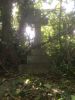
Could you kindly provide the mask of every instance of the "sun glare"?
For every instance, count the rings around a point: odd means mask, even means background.
[[[17,12],[18,12],[18,10],[17,3],[13,3],[12,6],[12,13],[13,17],[15,17]]]
[[[49,4],[44,2],[42,5],[42,9],[50,9],[50,5]]]
[[[74,1],[70,1],[68,0],[66,3],[66,0],[65,0],[62,2],[62,6],[66,13],[70,13],[71,11],[75,11],[74,5]],[[59,0],[52,0],[54,1],[50,4],[47,2],[43,2],[42,5],[41,9],[54,9],[57,5],[58,4],[60,3]]]
[[[33,38],[34,40],[35,34],[35,28],[33,26],[27,25],[25,29],[25,31],[24,35],[31,40],[29,41],[32,42]]]
[[[70,12],[75,10],[74,5],[74,1],[70,1],[66,3],[67,2],[64,2],[62,4],[63,9],[64,8],[66,13],[70,13]]]
[[[75,36],[75,30],[74,28],[73,33]]]
[[[50,4],[46,1],[42,3],[42,5],[41,9],[54,9],[59,2],[58,0],[52,0],[54,1]]]

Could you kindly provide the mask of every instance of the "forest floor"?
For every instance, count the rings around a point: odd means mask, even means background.
[[[0,100],[8,100],[7,98],[9,98],[9,100],[71,100],[75,100],[75,76],[71,75],[66,75],[66,74],[63,76],[62,76],[58,74],[50,73],[46,73],[48,74],[17,74],[19,75],[14,74],[8,75],[4,77],[1,77],[0,80],[0,98],[1,98]]]

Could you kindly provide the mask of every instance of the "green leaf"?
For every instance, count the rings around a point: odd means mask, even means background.
[[[38,95],[35,99],[36,100],[40,100],[40,97],[42,96]]]
[[[48,84],[44,84],[45,87],[49,89],[51,88],[51,85],[47,83]]]
[[[63,98],[59,98],[58,100],[65,100]]]
[[[74,100],[75,100],[75,95],[71,95],[71,99]]]

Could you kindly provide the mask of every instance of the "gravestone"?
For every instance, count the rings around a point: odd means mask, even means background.
[[[41,47],[40,44],[41,44],[41,30],[40,29],[41,29],[41,26],[39,25],[39,23],[36,24],[35,26],[35,29],[36,31],[35,31],[35,38],[34,38],[34,43],[33,43],[34,48],[31,50],[31,55],[28,55],[28,57],[27,57],[27,62],[28,64],[48,64],[49,63],[49,57],[46,54]],[[39,22],[39,21],[38,21]]]
[[[41,13],[40,10],[35,10],[34,14],[35,13],[35,14],[33,18],[32,22],[34,25],[35,26],[35,38],[34,38],[34,43],[33,43],[33,46],[35,46],[35,48],[31,51],[31,55],[28,55],[28,57],[27,57],[27,62],[28,64],[46,64],[49,63],[49,59],[48,59],[48,56],[45,53],[41,47],[41,46],[38,45],[41,44],[41,24],[45,25],[43,23],[45,23],[46,21],[45,21],[46,19],[44,18],[43,17],[41,18]],[[45,19],[45,20],[42,19]],[[42,22],[43,22],[43,23]]]
[[[20,72],[21,70],[24,71],[24,69],[26,73],[47,73],[49,70],[49,58],[47,54],[46,56],[46,54],[41,47],[42,46],[38,46],[40,43],[41,45],[41,23],[42,25],[41,20],[42,20],[43,23],[44,21],[45,20],[41,19],[41,13],[39,10],[35,10],[34,14],[32,14],[34,15],[28,18],[27,19],[30,24],[34,24],[35,28],[35,36],[33,44],[34,48],[32,49],[31,50],[31,55],[30,53],[27,57],[27,65],[25,65],[21,66]],[[23,70],[22,68],[23,66]]]

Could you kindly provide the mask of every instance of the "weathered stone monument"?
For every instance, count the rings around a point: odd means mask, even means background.
[[[42,25],[41,20],[42,20],[43,23],[45,20],[41,19],[41,14],[40,11],[35,9],[34,13],[31,17],[27,19],[29,23],[29,21],[30,19],[30,23],[33,24],[34,24],[35,28],[35,36],[33,44],[34,47],[35,48],[31,49],[31,55],[30,53],[27,57],[27,65],[23,65],[26,66],[22,68],[24,68],[23,71],[25,70],[25,72],[30,73],[47,73],[49,70],[49,58],[45,53],[41,47],[42,46],[38,46],[41,44],[41,23]]]
[[[28,55],[27,59],[27,63],[30,64],[41,64],[48,63],[49,62],[47,58],[46,57],[45,51],[44,53],[40,45],[41,43],[41,23],[42,25],[41,20],[44,20],[42,19],[41,18],[41,14],[39,13],[35,19],[34,17],[35,21],[35,23],[33,20],[35,28],[35,33],[34,44],[33,42],[34,49],[32,49],[31,54],[32,55]],[[36,12],[37,13],[40,11]]]

